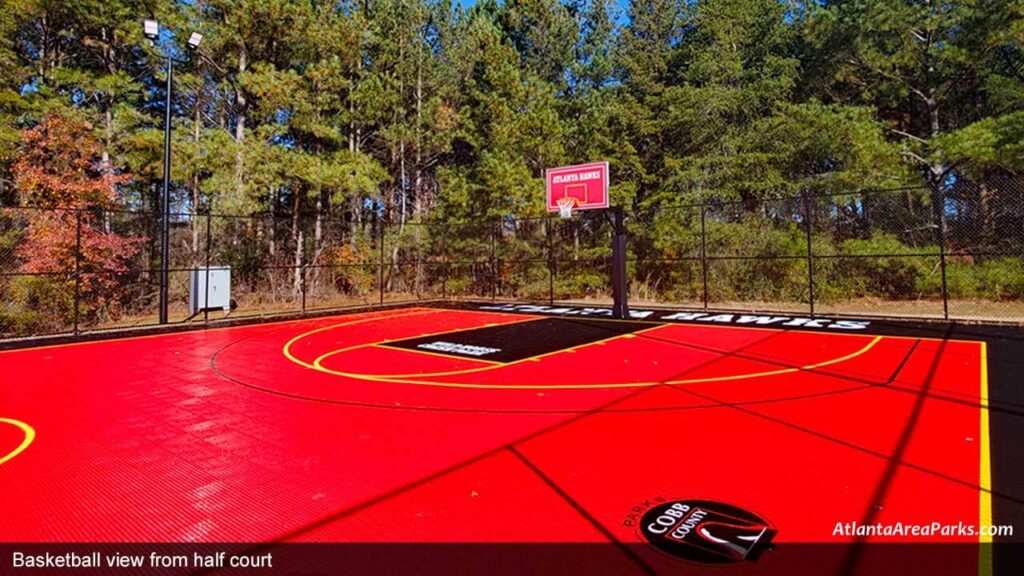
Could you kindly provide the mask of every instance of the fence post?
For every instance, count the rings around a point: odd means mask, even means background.
[[[448,276],[449,257],[447,247],[448,223],[443,223],[441,230],[441,246],[442,268],[442,276],[441,295],[442,299],[447,299],[446,291],[446,287]]]
[[[547,244],[547,262],[549,277],[549,305],[554,305],[554,262],[552,234],[552,219],[549,217],[544,220],[545,226],[545,232]]]
[[[81,208],[76,209],[76,237],[75,266],[74,271],[75,275],[74,292],[74,307],[73,330],[75,336],[79,336],[80,310],[80,274],[82,250],[81,241]]]
[[[945,207],[945,189],[933,183],[933,201],[938,201],[938,206],[933,208],[933,212],[938,218],[937,232],[939,245],[940,255],[941,285],[943,308],[943,320],[949,320],[947,276],[946,253],[946,230]]]
[[[209,309],[209,284],[211,260],[211,249],[212,245],[211,234],[211,226],[212,214],[208,211],[206,216],[206,225],[205,266],[204,299],[203,311],[204,317],[204,323],[208,323]]]
[[[706,206],[703,194],[701,194],[700,202],[701,248],[702,291],[703,305],[703,309],[707,310],[709,306],[708,281],[708,266],[707,257],[706,234]]]
[[[815,318],[815,281],[814,277],[815,273],[812,245],[812,234],[813,218],[809,195],[805,189],[803,195],[805,214],[806,245],[807,249],[808,283],[809,305],[811,318]]]
[[[383,306],[385,289],[384,284],[384,272],[385,250],[385,225],[383,217],[382,215],[378,220],[380,229],[379,232],[379,304]]]
[[[496,301],[497,289],[497,278],[498,274],[496,266],[496,237],[497,225],[493,225],[491,228],[490,257],[490,264],[491,272],[490,277],[491,299]]]
[[[300,272],[301,276],[300,283],[301,305],[300,314],[305,315],[307,306],[306,302],[307,292],[307,277],[308,269],[306,263],[302,263],[300,266]]]

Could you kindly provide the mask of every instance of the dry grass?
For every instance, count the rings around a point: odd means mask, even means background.
[[[941,300],[887,300],[876,298],[861,298],[849,300],[817,303],[815,314],[839,316],[845,315],[884,318],[919,319],[943,319],[943,308]],[[1015,323],[1024,324],[1024,301],[952,300],[948,303],[949,319],[965,321]],[[229,318],[260,318],[302,313],[302,300],[281,299],[269,301],[242,294],[238,298],[238,307],[228,314],[218,310],[208,312],[209,322]],[[807,303],[788,301],[709,301],[709,309],[739,312],[780,313],[799,315],[810,314]],[[336,294],[329,297],[308,297],[306,303],[307,312],[377,305],[381,303],[379,293],[374,292],[359,296]],[[83,331],[94,331],[138,328],[158,325],[159,319],[155,310],[142,314],[126,315],[100,324],[83,327]],[[635,309],[644,307],[702,309],[704,304],[698,300],[665,301],[648,298],[632,298],[629,305]],[[191,319],[186,306],[176,301],[169,312],[170,324],[202,324],[207,320],[202,313]],[[382,303],[387,304],[439,299],[438,294],[387,293]],[[590,306],[609,306],[612,302],[610,297],[555,301],[561,305]],[[489,299],[482,296],[464,296],[448,300],[480,301]],[[511,302],[505,298],[498,301]]]
[[[169,324],[203,324],[208,316],[209,322],[230,318],[258,318],[301,313],[303,309],[301,299],[284,299],[270,300],[243,294],[237,298],[237,307],[229,313],[219,310],[212,310],[205,316],[201,313],[191,318],[187,306],[180,303],[172,304],[168,314]],[[337,294],[330,297],[307,297],[305,308],[307,312],[377,305],[381,303],[379,292],[360,296],[352,296]],[[151,326],[160,323],[156,310],[138,314],[124,315],[116,319],[82,328],[84,330],[107,330]],[[426,294],[389,293],[384,295],[383,304],[435,299],[437,296]]]

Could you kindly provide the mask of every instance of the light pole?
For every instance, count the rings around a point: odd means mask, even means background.
[[[164,324],[168,323],[169,292],[169,248],[170,202],[171,146],[171,131],[173,64],[187,62],[175,58],[165,52],[166,62],[166,73],[164,136],[163,177],[161,200],[161,258],[159,304],[159,323]],[[155,43],[159,37],[159,23],[154,20],[144,20],[144,35]],[[203,38],[201,34],[193,32],[188,39],[189,53],[197,49]]]

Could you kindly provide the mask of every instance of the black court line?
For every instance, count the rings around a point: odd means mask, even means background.
[[[755,411],[745,407],[739,403],[728,402],[675,385],[666,385],[670,388],[680,393],[696,397],[706,401],[716,403],[722,407],[732,408],[755,417],[769,421],[830,442],[885,460],[890,460],[891,456],[818,431],[811,428],[790,422],[784,419]],[[940,479],[979,491],[984,491],[1024,506],[1024,496],[1020,497],[1012,496],[1006,493],[998,493],[993,489],[985,490],[979,484],[963,480],[918,464],[904,461],[897,463],[911,469],[922,472]],[[894,388],[884,388],[890,390]]]
[[[882,503],[889,492],[893,481],[903,459],[923,410],[930,389],[942,359],[943,352],[948,342],[944,339],[935,354],[919,393],[917,394],[910,414],[890,458],[887,463],[886,468],[878,483],[861,520],[861,525],[872,525],[880,512]],[[867,539],[866,535],[857,537],[854,544],[848,552],[841,575],[846,576],[852,576],[860,560]]]
[[[549,477],[513,446],[509,446],[508,450],[513,454],[535,474],[589,523],[615,545],[647,574],[657,576],[657,572],[629,547],[617,539],[610,531]]]

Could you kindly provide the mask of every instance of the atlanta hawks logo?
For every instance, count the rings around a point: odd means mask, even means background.
[[[701,500],[680,500],[661,503],[647,510],[640,519],[639,529],[644,538],[657,548],[676,557],[697,562],[712,564],[724,564],[756,561],[769,546],[776,532],[765,520],[752,513],[727,504]]]

